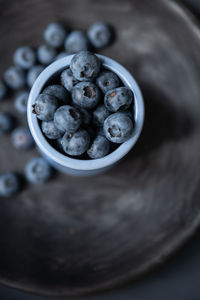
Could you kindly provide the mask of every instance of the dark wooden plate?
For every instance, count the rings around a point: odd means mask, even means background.
[[[200,58],[200,47],[199,30],[186,12],[174,2],[157,0],[152,1],[110,0],[103,1],[53,0],[22,1],[0,0],[1,13],[0,24],[0,63],[2,72],[11,62],[11,56],[15,48],[23,44],[38,45],[42,42],[42,32],[48,22],[59,19],[63,20],[73,28],[87,28],[92,22],[103,20],[112,24],[116,30],[116,42],[102,53],[122,63],[136,78],[141,86],[144,95],[146,110],[146,118],[143,133],[138,143],[128,156],[116,167],[103,175],[86,178],[76,178],[59,174],[47,184],[39,186],[27,186],[22,193],[12,199],[0,199],[0,282],[9,286],[38,294],[50,296],[80,296],[118,286],[137,277],[154,266],[163,262],[167,256],[184,243],[199,225],[200,217]],[[0,155],[0,172],[11,170],[22,171],[29,158],[38,153],[34,150],[28,153],[17,152],[12,149],[9,137],[1,138]],[[1,110],[13,111],[12,99],[1,104]]]

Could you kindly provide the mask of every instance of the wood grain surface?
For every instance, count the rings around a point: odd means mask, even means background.
[[[39,186],[27,185],[21,193],[12,199],[0,199],[0,283],[34,293],[49,296],[80,296],[101,291],[118,286],[137,277],[154,266],[163,262],[167,256],[184,243],[199,225],[200,217],[200,86],[200,37],[198,28],[189,16],[175,2],[162,0],[131,0],[103,0],[99,1],[83,0],[32,0],[26,1],[0,0],[0,40],[0,64],[2,73],[12,62],[12,54],[16,47],[26,44],[37,46],[43,42],[42,32],[47,24],[55,20],[63,20],[70,28],[87,29],[92,22],[103,20],[113,25],[116,31],[116,41],[112,46],[101,52],[123,64],[137,79],[144,95],[146,111],[146,118],[142,135],[135,147],[119,165],[105,174],[88,178],[76,178],[57,173],[49,183]],[[22,172],[25,164],[32,155],[38,155],[36,150],[24,153],[13,150],[8,136],[0,140],[0,172],[14,170]],[[12,97],[1,104],[1,110],[14,112]],[[21,119],[19,123],[25,124],[26,120]]]

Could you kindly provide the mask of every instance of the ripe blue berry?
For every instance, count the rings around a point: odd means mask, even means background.
[[[63,136],[64,134],[64,132],[59,130],[55,125],[54,121],[48,121],[50,122],[42,121],[41,127],[42,131],[47,138],[52,139],[57,139]]]
[[[120,110],[125,110],[129,107],[133,100],[133,94],[131,90],[129,88],[125,87],[118,87],[120,88],[113,89],[108,91],[105,95],[104,99],[104,103],[107,109],[112,112],[116,112]]]
[[[4,112],[0,112],[0,135],[1,135],[5,134],[11,131],[13,127],[14,124],[12,116],[9,114]]]
[[[93,24],[88,30],[88,36],[91,43],[95,48],[102,48],[108,45],[111,41],[112,37],[112,33],[111,29],[107,24],[100,22]]]
[[[35,81],[39,75],[44,69],[44,66],[40,65],[36,65],[34,66],[28,71],[27,76],[27,83],[30,88],[32,87]]]
[[[103,93],[105,93],[109,90],[119,87],[120,83],[119,77],[113,72],[111,71],[105,70],[101,72],[96,79],[96,84],[100,89]]]
[[[66,36],[66,32],[65,27],[58,23],[52,23],[48,25],[44,32],[44,38],[47,44],[53,47],[58,48],[62,46],[63,46]]]
[[[21,47],[16,50],[13,57],[14,63],[24,69],[28,69],[32,67],[35,63],[36,59],[36,55],[34,50],[32,48],[25,46],[23,47]]]
[[[70,66],[71,69],[74,76],[74,77],[80,81],[90,81],[94,79],[97,75],[99,72],[101,63],[100,62],[99,58],[94,54],[88,51],[80,51],[80,52],[74,55],[71,61]]]
[[[47,65],[53,62],[55,58],[57,53],[56,54],[56,50],[52,47],[48,45],[43,45],[39,47],[37,51],[38,60],[41,64],[46,65]]]
[[[78,80],[74,77],[70,68],[68,68],[62,72],[61,75],[61,82],[64,87],[70,92],[71,92],[73,87],[78,83]]]
[[[99,105],[93,112],[93,122],[95,126],[103,126],[105,120],[109,115],[110,113],[104,105]]]
[[[8,87],[14,90],[18,90],[24,87],[26,83],[25,73],[24,73],[23,69],[18,66],[11,66],[10,68],[5,71],[4,76],[5,83],[6,83]]]
[[[0,102],[5,99],[7,92],[7,88],[3,81],[1,79],[0,82]]]
[[[81,114],[82,122],[82,123],[84,126],[88,126],[90,124],[92,117],[90,113],[90,111],[89,113],[86,109],[80,108],[78,108]]]
[[[91,109],[95,107],[98,103],[100,99],[100,91],[98,87],[94,84],[90,82],[78,82],[80,83],[76,84],[72,90],[72,100],[74,104],[82,108],[89,109]]]
[[[45,182],[49,179],[50,179],[52,172],[51,168],[45,159],[44,159],[40,157],[35,157],[30,160],[25,167],[25,175],[27,180],[32,183],[36,184],[40,184]]]
[[[46,87],[43,91],[43,94],[53,95],[55,97],[59,100],[62,102],[60,103],[67,104],[69,100],[69,95],[65,88],[63,86],[55,84],[56,85],[50,85]]]
[[[55,61],[65,57],[68,55],[67,53],[63,51],[64,52],[60,52],[55,58]]]
[[[14,173],[7,173],[0,176],[0,196],[6,197],[10,197],[16,194],[19,190],[20,186],[20,182],[18,176]]]
[[[73,133],[65,133],[65,135],[63,137],[61,142],[64,152],[72,156],[77,156],[81,155],[85,152],[86,152],[89,146],[90,141],[90,137],[87,131],[83,129],[81,129],[76,132],[72,134]]]
[[[132,121],[126,114],[118,112],[118,113],[111,114],[105,121],[104,124],[104,131],[106,138],[110,141],[114,143],[122,143],[129,139],[133,131],[133,123]]]
[[[27,111],[27,104],[29,93],[26,91],[22,91],[18,93],[14,101],[14,105],[16,110],[21,114],[25,114]]]
[[[72,133],[76,131],[80,127],[81,123],[81,115],[78,109],[69,105],[65,105],[60,107],[56,110],[54,117],[54,122],[57,128],[60,130],[65,132],[66,131]]]
[[[54,116],[54,114],[59,105],[57,98],[51,95],[45,94],[40,94],[36,99],[35,103],[33,106],[33,113],[35,113],[36,114],[38,119],[45,121],[49,121],[53,120]]]
[[[33,145],[33,139],[30,132],[28,128],[22,127],[17,127],[12,133],[11,137],[11,141],[14,147],[15,148],[19,150],[26,150],[30,149]]]
[[[106,156],[109,152],[110,148],[110,144],[108,140],[104,137],[100,135],[95,138],[90,146],[90,147],[87,151],[88,156],[93,159],[97,159]]]
[[[78,31],[72,31],[67,37],[65,41],[65,50],[69,53],[76,53],[80,51],[84,51],[89,49],[89,41],[86,34],[82,31]]]

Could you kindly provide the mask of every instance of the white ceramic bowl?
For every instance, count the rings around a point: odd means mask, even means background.
[[[59,152],[49,144],[42,132],[36,115],[32,113],[32,105],[34,104],[37,97],[41,92],[47,82],[54,76],[59,73],[69,65],[73,55],[69,55],[52,63],[41,73],[35,82],[31,90],[28,101],[27,114],[29,127],[33,137],[41,153],[49,162],[53,166],[60,171],[66,173],[73,175],[81,175],[83,176],[97,174],[105,171],[113,166],[129,152],[135,144],[141,132],[144,119],[144,107],[143,98],[139,87],[132,75],[122,66],[115,61],[107,57],[101,55],[97,55],[102,62],[102,64],[105,68],[113,71],[119,76],[124,85],[131,89],[135,97],[134,106],[134,113],[135,125],[134,130],[130,138],[111,153],[104,157],[99,159],[89,160],[82,160],[69,157]]]

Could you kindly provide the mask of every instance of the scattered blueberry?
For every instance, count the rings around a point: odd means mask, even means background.
[[[47,121],[42,121],[41,126],[42,131],[47,138],[52,139],[57,139],[63,136],[64,134],[64,132],[59,130],[55,125],[54,121],[50,121],[46,122]]]
[[[88,156],[93,159],[97,159],[106,156],[109,152],[110,148],[110,144],[108,140],[104,137],[100,135],[95,138],[87,151]]]
[[[61,142],[64,152],[72,156],[77,156],[81,155],[85,152],[86,152],[89,146],[90,141],[90,137],[87,131],[83,129],[81,129],[76,132],[72,134],[73,133],[65,133],[65,135],[63,137]]]
[[[39,75],[44,69],[45,68],[41,65],[37,65],[33,66],[28,72],[27,75],[27,83],[30,88],[32,87],[35,81]]]
[[[45,159],[44,159],[40,157],[35,157],[30,160],[25,167],[25,175],[28,181],[35,184],[40,184],[45,182],[49,179],[50,179],[52,172],[51,168]]]
[[[107,109],[112,112],[116,112],[119,110],[125,110],[129,107],[133,100],[133,94],[131,90],[129,88],[125,87],[118,87],[120,88],[113,89],[108,91],[105,95],[104,99],[104,103]]]
[[[64,70],[61,74],[61,82],[64,87],[70,92],[71,92],[73,87],[78,83],[78,80],[74,77],[70,68],[68,68]]]
[[[81,123],[81,115],[78,109],[69,105],[66,105],[59,107],[56,111],[54,115],[54,122],[57,128],[60,130],[65,132],[66,131],[72,133],[76,131],[80,127]]]
[[[12,143],[14,147],[15,148],[19,150],[26,150],[30,149],[33,145],[33,139],[30,132],[28,128],[22,127],[18,127],[12,132],[11,139]]]
[[[27,46],[23,46],[25,47],[21,47],[16,50],[13,57],[14,63],[24,69],[28,69],[32,67],[35,63],[36,59],[36,55],[34,50],[31,48]]]
[[[29,93],[26,91],[22,91],[18,93],[14,101],[14,105],[16,110],[21,114],[26,114],[27,110],[27,104]]]
[[[5,99],[7,92],[7,88],[3,81],[1,79],[0,82],[0,102]]]
[[[98,87],[94,84],[91,82],[80,82],[74,86],[72,90],[72,100],[74,104],[82,108],[89,109],[91,109],[95,107],[98,103],[100,99],[100,91]]]
[[[92,45],[96,48],[102,48],[110,44],[112,37],[112,31],[110,27],[106,24],[102,22],[98,22],[94,24],[88,29],[87,35],[88,33],[88,37]]]
[[[64,104],[67,104],[69,100],[69,95],[65,88],[63,86],[55,84],[56,85],[50,85],[46,87],[43,91],[43,94],[53,95],[55,97],[59,100]]]
[[[58,48],[62,46],[63,46],[66,36],[66,31],[64,27],[59,23],[52,23],[48,25],[44,32],[44,38],[47,44],[53,47]]]
[[[88,126],[90,123],[92,118],[91,113],[86,110],[87,109],[79,108],[80,114],[81,112],[82,123],[84,126]]]
[[[20,182],[18,176],[14,173],[7,173],[0,176],[0,196],[6,197],[10,197],[16,194],[19,190],[20,186]]]
[[[67,56],[68,54],[67,53],[63,51],[64,52],[60,52],[55,58],[55,60],[58,60]]]
[[[33,106],[33,113],[35,113],[36,114],[38,119],[45,121],[49,121],[53,120],[54,116],[54,114],[59,105],[58,102],[57,98],[52,95],[44,94],[40,94],[36,99],[35,103]]]
[[[122,113],[118,112],[119,113],[110,114],[112,115],[108,116],[104,123],[104,131],[106,138],[110,141],[114,143],[122,143],[129,139],[133,131],[133,123],[131,119],[126,115]]]
[[[74,55],[71,61],[70,66],[70,67],[75,78],[81,81],[88,81],[92,80],[98,75],[100,68],[101,63],[100,62],[99,58],[94,54],[88,51],[80,51],[80,52]]]
[[[103,126],[105,120],[109,115],[110,113],[104,105],[99,105],[93,112],[93,122],[95,126]]]
[[[67,37],[65,41],[65,50],[69,53],[76,53],[80,51],[85,51],[89,49],[89,41],[87,35],[82,31],[78,31],[72,31]]]
[[[2,112],[0,112],[0,135],[6,134],[6,133],[10,132],[13,128],[13,120],[12,116],[8,113]]]
[[[53,62],[55,58],[57,53],[55,49],[49,45],[43,45],[39,47],[37,51],[38,59],[39,62],[44,65],[47,65]]]
[[[109,90],[119,87],[120,83],[119,77],[113,72],[111,71],[105,70],[103,71],[102,71],[96,79],[96,84],[100,89],[103,93],[105,93]]]
[[[11,66],[10,68],[5,71],[4,76],[5,84],[6,82],[7,86],[14,90],[18,90],[24,87],[26,83],[25,73],[24,73],[23,69],[18,66]]]

